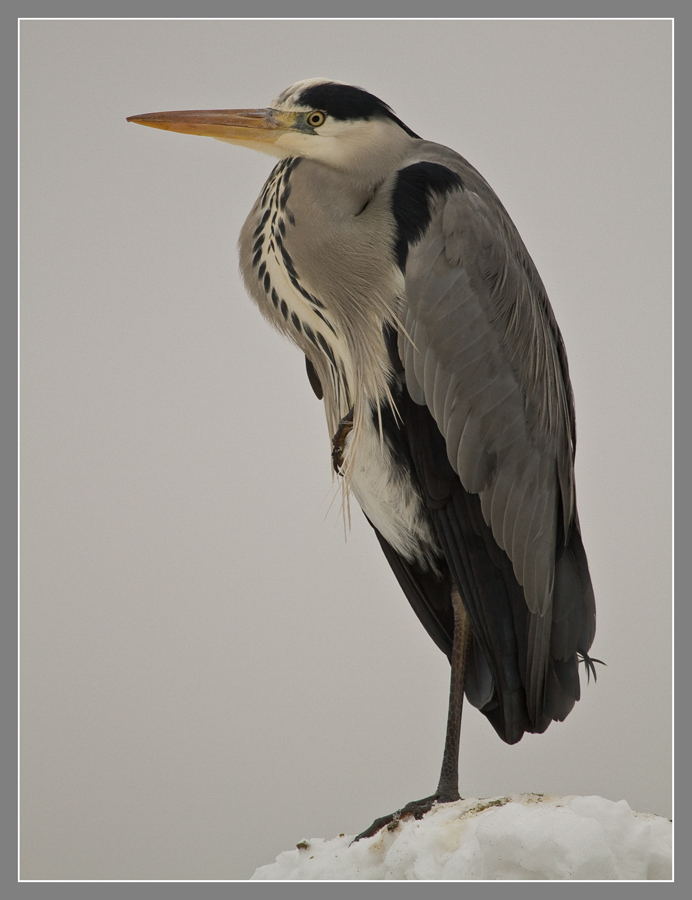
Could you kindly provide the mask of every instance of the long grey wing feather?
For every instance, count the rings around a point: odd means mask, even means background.
[[[542,720],[544,700],[546,674],[548,666],[551,630],[552,624],[551,605],[550,603],[544,615],[533,614],[530,621],[528,639],[527,665],[528,683],[526,687],[527,703],[529,714],[533,722],[538,723]]]
[[[512,246],[506,235],[512,227],[486,199],[468,191],[456,191],[437,203],[424,239],[410,248],[407,262],[405,327],[413,342],[400,335],[400,351],[411,398],[428,406],[446,440],[449,459],[467,491],[480,494],[483,514],[499,546],[507,552],[531,612],[546,614],[551,597],[554,577],[555,529],[559,501],[565,514],[564,533],[568,533],[573,505],[573,485],[568,388],[563,382],[556,340],[557,329],[538,278],[519,253],[523,245]]]

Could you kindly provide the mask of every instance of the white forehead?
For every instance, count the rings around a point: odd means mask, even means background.
[[[320,84],[341,84],[343,83],[331,78],[321,77],[316,77],[299,81],[286,88],[271,104],[271,108],[275,109],[290,110],[307,110],[313,108],[298,102],[297,98],[308,88]]]

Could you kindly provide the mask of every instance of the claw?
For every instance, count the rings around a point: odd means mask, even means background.
[[[364,838],[368,838],[373,836],[379,831],[386,826],[388,827],[392,825],[395,827],[394,823],[398,824],[398,813],[393,813],[377,819],[366,829],[355,837],[349,846]]]
[[[353,407],[347,415],[342,418],[332,439],[332,461],[334,469],[337,474],[342,474],[341,470],[343,466],[343,457],[346,439],[353,427]]]
[[[420,819],[436,805],[440,802],[437,794],[428,797],[407,803],[405,806],[393,813],[376,819],[368,828],[356,836],[351,843],[352,844],[364,838],[372,837],[386,826],[390,830],[395,830],[402,819],[412,815],[416,820]]]
[[[591,657],[586,653],[578,653],[578,661],[585,664],[585,666],[587,677],[587,684],[589,683],[591,674],[593,675],[595,683],[597,680],[597,675],[594,663],[597,663],[603,665],[607,665],[602,661],[593,657]]]

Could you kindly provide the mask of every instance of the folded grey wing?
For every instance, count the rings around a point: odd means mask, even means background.
[[[562,342],[542,284],[506,212],[489,191],[487,197],[463,188],[432,200],[430,222],[423,237],[409,247],[405,275],[405,302],[398,344],[408,391],[414,402],[427,406],[444,438],[449,461],[467,492],[479,495],[482,514],[498,546],[507,554],[531,615],[527,652],[527,701],[532,717],[540,708],[550,646],[557,534],[565,544],[574,520],[573,453],[574,430],[569,381]]]

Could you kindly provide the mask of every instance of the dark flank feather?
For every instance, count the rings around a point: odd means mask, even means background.
[[[579,528],[573,527],[567,548],[558,541],[555,588],[551,617],[546,630],[549,642],[541,709],[532,716],[527,705],[527,649],[532,622],[539,618],[529,611],[507,554],[500,549],[483,517],[479,497],[466,491],[448,462],[444,440],[428,409],[414,402],[406,391],[398,399],[401,418],[398,425],[385,418],[386,436],[399,444],[405,438],[410,452],[414,480],[419,486],[444,553],[436,574],[402,558],[375,529],[385,555],[412,608],[438,647],[449,657],[451,653],[453,622],[450,590],[452,577],[458,586],[472,624],[473,636],[465,687],[466,698],[485,714],[503,740],[513,744],[526,732],[543,732],[552,720],[563,721],[580,695],[576,654],[586,655],[594,635],[595,609]]]

